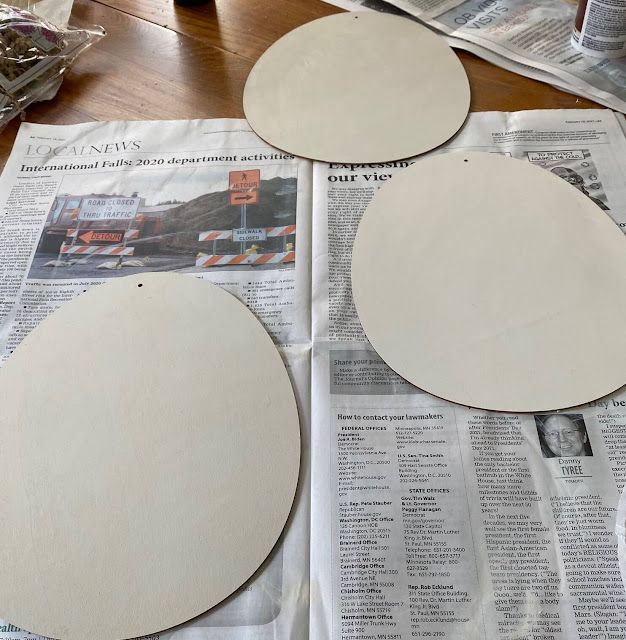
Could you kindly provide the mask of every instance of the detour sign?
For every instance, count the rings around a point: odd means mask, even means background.
[[[91,230],[79,234],[78,239],[81,244],[115,244],[120,243],[124,240],[125,230]]]
[[[258,190],[260,186],[260,169],[253,169],[245,171],[233,171],[229,172],[229,179],[230,205],[237,205],[258,204]]]
[[[229,190],[239,192],[254,191],[260,188],[260,169],[252,169],[252,170],[242,171],[233,171],[229,172]]]

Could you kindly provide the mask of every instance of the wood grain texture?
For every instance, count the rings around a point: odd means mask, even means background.
[[[278,38],[295,28],[307,22],[343,10],[318,0],[212,0],[194,7],[180,7],[171,0],[97,0],[101,3],[153,23],[203,41],[254,61]]]
[[[469,77],[472,95],[470,111],[512,111],[534,109],[560,109],[603,108],[591,100],[567,93],[548,85],[494,66],[490,63],[479,58],[473,54],[463,51],[456,51]]]
[[[277,39],[297,26],[341,10],[318,0],[216,0],[194,7],[179,7],[171,0],[75,0],[72,21],[77,26],[101,24],[109,34],[81,55],[67,75],[56,97],[51,101],[36,104],[28,108],[24,116],[26,121],[53,124],[69,124],[94,120],[135,119],[180,119],[226,117],[243,117],[242,98],[246,77],[256,59]],[[472,93],[471,111],[598,107],[594,103],[498,68],[468,53],[460,51],[459,56],[469,76]],[[19,125],[18,118],[0,133],[0,167],[4,167]]]

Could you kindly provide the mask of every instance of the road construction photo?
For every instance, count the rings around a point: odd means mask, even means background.
[[[120,193],[120,180],[118,176],[108,178],[108,192],[106,178],[101,176],[94,189],[87,190],[84,177],[74,183],[71,176],[65,178],[46,219],[29,273],[29,279],[66,279],[114,277],[149,271],[205,272],[215,270],[245,270],[290,269],[295,265],[296,239],[297,175],[277,175],[276,167],[255,168],[226,171],[222,168],[208,171],[207,181],[179,181],[163,179],[164,188],[153,189],[157,171],[148,177],[133,175],[124,193]],[[215,190],[197,195],[188,193],[191,183],[197,189],[199,184],[206,185],[209,181],[215,183]],[[283,173],[293,169],[281,167]]]

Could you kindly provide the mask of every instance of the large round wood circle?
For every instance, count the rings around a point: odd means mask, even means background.
[[[273,44],[255,64],[246,82],[243,100],[245,115],[255,132],[272,145],[296,155],[331,162],[365,163],[388,161],[420,154],[442,144],[459,130],[467,115],[470,99],[469,83],[462,65],[445,40],[428,29],[407,18],[374,12],[353,12],[328,16],[306,24],[292,31]]]
[[[171,274],[129,276],[94,288],[55,312],[30,334],[0,371],[0,501],[3,523],[0,529],[0,616],[20,627],[42,635],[70,640],[108,640],[146,635],[186,621],[220,602],[248,579],[268,555],[282,531],[292,504],[299,471],[300,438],[297,409],[288,374],[270,337],[248,309],[226,291],[194,278]]]
[[[557,409],[589,402],[626,384],[626,239],[610,218],[590,198],[550,172],[522,161],[485,153],[448,153],[425,159],[400,172],[377,193],[364,214],[354,244],[352,270],[353,296],[362,326],[373,347],[391,368],[415,385],[435,395],[467,406],[504,411],[535,411]]]

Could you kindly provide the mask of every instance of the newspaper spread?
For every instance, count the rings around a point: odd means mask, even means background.
[[[175,629],[153,638],[197,638],[226,640],[248,638],[303,638],[308,634],[309,546],[309,411],[310,403],[311,163],[271,148],[252,133],[244,120],[205,121],[93,123],[66,127],[22,125],[11,156],[0,180],[0,355],[5,359],[28,332],[63,302],[108,279],[149,271],[176,271],[209,280],[233,293],[255,313],[278,345],[291,375],[299,406],[303,447],[300,484],[289,527],[262,569],[238,593],[193,622],[192,628]],[[8,622],[0,623],[0,640],[32,638]],[[259,179],[256,191],[238,190],[239,178],[249,184]]]
[[[351,246],[361,216],[377,189],[414,160],[366,165],[312,163],[268,147],[240,119],[215,121],[102,123],[68,126],[23,125],[0,182],[0,240],[3,244],[0,346],[4,359],[47,314],[88,287],[131,273],[169,269],[212,281],[232,292],[253,310],[272,335],[288,366],[300,405],[304,449],[300,487],[291,520],[277,548],[254,578],[223,604],[181,627],[152,636],[155,640],[272,639],[355,640],[463,639],[474,640],[623,640],[626,636],[626,590],[620,571],[618,544],[626,526],[615,514],[626,479],[626,392],[622,391],[592,403],[553,414],[502,414],[471,409],[429,396],[391,372],[372,349],[360,328],[350,291]],[[470,150],[498,153],[536,164],[584,192],[626,232],[626,140],[624,119],[606,109],[471,114],[461,133],[439,153]],[[0,640],[33,638],[7,621],[0,623]],[[238,190],[230,175],[244,172],[259,185],[254,193]],[[412,250],[409,237],[399,252]]]
[[[586,57],[574,49],[570,42],[577,2],[564,0],[325,0],[331,4],[350,10],[365,10],[392,11],[399,8],[445,35],[450,46],[466,50],[502,68],[550,84],[568,92],[584,96],[613,109],[626,113],[626,59],[609,60]]]

